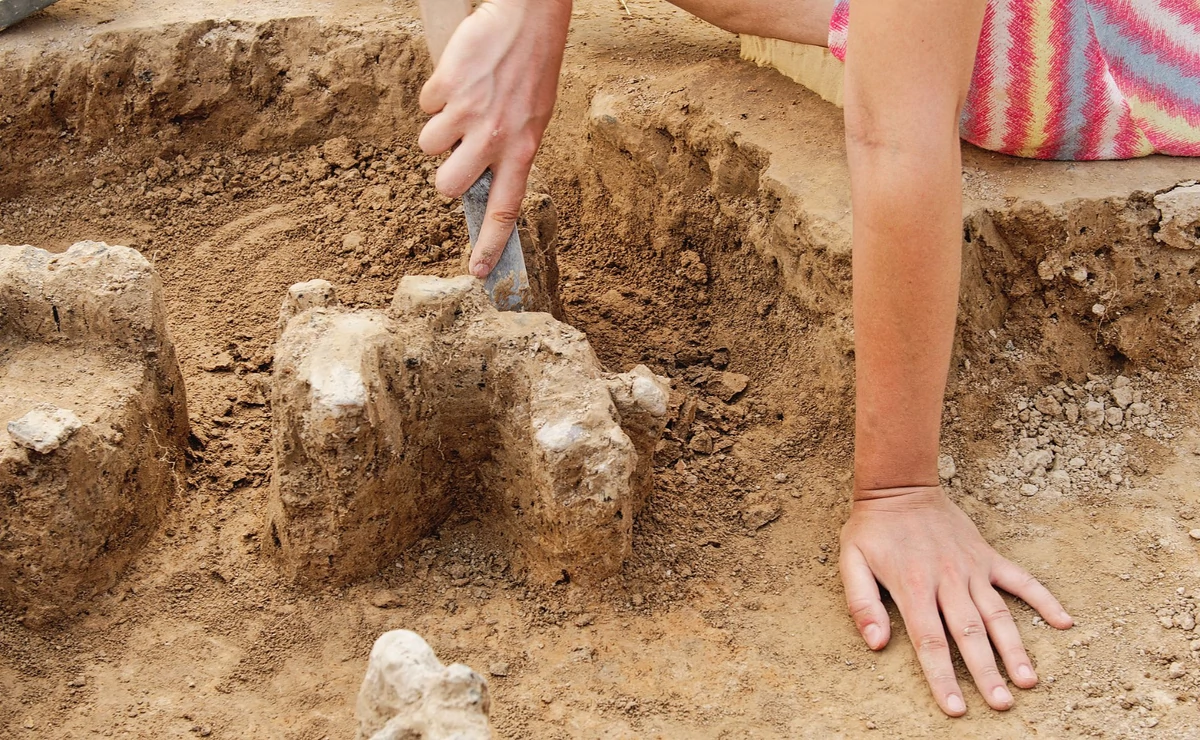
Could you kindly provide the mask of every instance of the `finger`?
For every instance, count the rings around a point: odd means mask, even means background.
[[[1036,685],[1038,680],[1030,660],[1025,650],[1014,619],[1004,600],[990,584],[978,579],[972,579],[970,586],[971,597],[986,627],[992,643],[1001,658],[1009,677],[1017,686],[1027,689]]]
[[[924,595],[912,594],[900,608],[908,632],[925,676],[935,699],[944,713],[956,717],[965,714],[966,705],[954,671],[948,644],[939,614],[936,598],[931,591]]]
[[[1050,624],[1058,629],[1069,629],[1073,624],[1073,620],[1060,603],[1039,581],[1022,568],[1002,558],[993,568],[991,575],[991,582],[1003,590],[1020,598],[1031,606]]]
[[[997,667],[986,627],[971,597],[968,588],[962,587],[953,588],[945,587],[939,594],[939,600],[946,625],[958,646],[959,651],[981,694],[993,709],[1004,710],[1011,708],[1014,700]]]
[[[449,198],[456,198],[462,196],[486,170],[491,162],[486,143],[478,137],[468,136],[461,144],[442,164],[438,169],[435,181],[437,190]]]
[[[448,112],[444,111],[431,118],[422,129],[418,138],[418,144],[424,153],[430,156],[437,156],[449,150],[463,138],[464,130],[463,121]]]
[[[529,166],[493,170],[494,178],[487,208],[487,212],[470,260],[469,270],[472,275],[482,278],[488,275],[499,260],[519,217],[521,206],[525,193]]]
[[[436,114],[443,110],[447,102],[449,87],[442,82],[442,77],[437,70],[423,86],[419,98],[419,106],[426,113],[430,115]]]
[[[856,547],[848,546],[842,548],[840,562],[840,570],[846,593],[847,603],[850,614],[863,638],[872,650],[879,650],[886,646],[890,638],[890,620],[881,599],[877,581],[864,556]]]

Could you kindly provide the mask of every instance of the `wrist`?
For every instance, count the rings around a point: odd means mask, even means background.
[[[939,484],[921,485],[898,486],[887,488],[861,488],[856,484],[852,494],[852,504],[868,504],[879,501],[896,501],[903,500],[911,503],[936,501],[944,497],[945,493]]]

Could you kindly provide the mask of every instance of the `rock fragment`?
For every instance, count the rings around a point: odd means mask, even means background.
[[[1083,417],[1085,424],[1091,427],[1099,427],[1105,422],[1105,411],[1103,405],[1097,401],[1088,401],[1085,405],[1083,411]]]
[[[938,457],[937,463],[939,479],[946,483],[954,478],[957,473],[956,465],[953,457],[948,454],[943,454]]]
[[[489,725],[490,695],[486,679],[463,664],[443,665],[426,642],[415,633],[405,630],[394,630],[379,637],[373,646],[364,680],[358,696],[356,714],[358,726],[355,740],[489,740],[493,737]]]

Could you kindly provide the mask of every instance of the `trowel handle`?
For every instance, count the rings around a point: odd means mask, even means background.
[[[462,21],[472,13],[472,0],[419,0],[425,28],[425,34],[430,54],[436,65],[451,37]]]

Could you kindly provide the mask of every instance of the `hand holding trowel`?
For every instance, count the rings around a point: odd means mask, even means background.
[[[499,260],[486,277],[485,287],[493,303],[500,310],[522,311],[528,304],[529,282],[520,240],[514,224]],[[470,0],[420,0],[429,49],[435,63],[439,62],[443,51],[461,22],[472,13]],[[477,243],[487,215],[487,206],[493,183],[493,174],[489,168],[463,195],[464,210],[471,242],[473,246]]]

